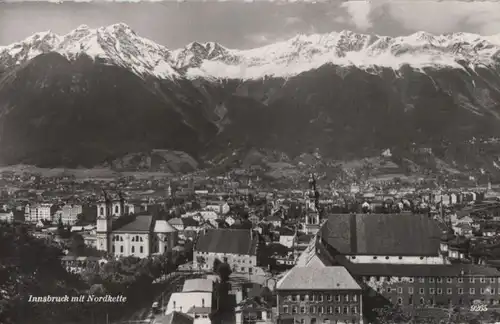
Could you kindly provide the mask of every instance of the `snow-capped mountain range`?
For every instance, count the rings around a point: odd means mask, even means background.
[[[260,79],[266,77],[290,77],[326,64],[332,64],[342,66],[354,66],[376,74],[376,67],[398,69],[404,65],[409,65],[416,69],[433,68],[473,69],[477,66],[500,66],[500,35],[484,36],[466,33],[456,33],[444,35],[433,35],[421,31],[405,37],[393,37],[359,34],[350,31],[334,32],[326,34],[300,35],[288,40],[249,50],[230,49],[216,43],[192,43],[181,49],[171,50],[148,39],[139,36],[127,25],[121,23],[91,30],[88,26],[81,26],[63,36],[48,32],[37,33],[20,42],[0,48],[0,67],[10,67],[23,64],[41,53],[56,52],[71,60],[84,54],[94,59],[98,58],[109,64],[121,66],[135,72],[139,76],[152,75],[163,79],[190,78],[243,79]]]

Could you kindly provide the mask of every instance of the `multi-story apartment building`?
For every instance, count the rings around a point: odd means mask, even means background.
[[[313,267],[295,267],[291,270],[278,282],[276,287],[277,295],[277,306],[279,313],[278,323],[298,323],[305,324],[328,323],[362,323],[362,302],[361,287],[343,266]]]
[[[499,304],[500,298],[500,272],[493,268],[467,264],[455,264],[451,265],[352,265],[348,269],[370,288],[368,293],[372,295],[380,295],[390,302],[398,306],[451,305],[469,305],[475,302],[486,303],[492,305]]]
[[[76,224],[79,215],[82,213],[83,209],[82,205],[79,205],[67,204],[63,206],[57,211],[56,212],[54,216],[54,221],[59,221],[60,219],[62,223],[66,225],[72,225]]]
[[[25,221],[31,223],[37,223],[40,221],[47,221],[51,222],[52,220],[52,204],[43,203],[41,204],[32,204],[34,205],[27,204],[25,207]]]

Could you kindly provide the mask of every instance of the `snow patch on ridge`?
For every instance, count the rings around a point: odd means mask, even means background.
[[[500,35],[484,36],[467,33],[458,33],[442,35],[434,35],[424,32],[419,32],[403,37],[393,37],[359,34],[349,31],[334,32],[325,34],[299,35],[288,40],[248,50],[228,49],[215,42],[203,43],[194,42],[183,48],[172,51],[148,39],[140,37],[127,25],[121,23],[95,29],[82,25],[62,37],[50,32],[37,33],[21,42],[0,48],[0,65],[21,64],[42,53],[57,52],[71,60],[81,55],[86,55],[94,59],[101,58],[108,64],[114,64],[128,69],[140,76],[152,75],[164,79],[190,78],[220,79],[262,79],[268,77],[280,77],[287,78],[330,64],[342,67],[356,67],[376,75],[384,68],[393,69],[397,76],[404,65],[425,73],[428,68],[439,69],[446,68],[463,70],[469,73],[479,66],[488,67],[498,67],[500,63]]]

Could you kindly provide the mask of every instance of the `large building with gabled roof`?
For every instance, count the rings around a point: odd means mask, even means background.
[[[260,271],[259,264],[259,241],[258,234],[246,229],[213,229],[207,230],[200,234],[194,248],[194,255],[193,259],[195,266],[206,269],[212,269],[214,261],[217,259],[230,265],[233,272],[256,274]]]
[[[309,269],[309,274],[329,272],[323,269],[342,267],[362,286],[363,302],[362,310],[370,319],[374,314],[371,310],[390,304],[405,311],[418,312],[424,308],[440,309],[440,307],[448,309],[450,305],[467,310],[470,304],[477,303],[492,305],[500,304],[500,272],[495,268],[467,263],[451,263],[447,255],[447,236],[439,232],[439,227],[430,219],[425,216],[391,214],[347,215],[331,215],[321,229],[312,239],[297,261],[296,269]],[[305,309],[306,314],[295,314],[305,324],[316,322],[318,315]],[[304,276],[299,290],[306,294],[309,288],[313,290],[318,285],[312,276],[309,283]],[[290,307],[277,309],[281,318],[289,318]],[[342,277],[327,274],[322,276],[322,282],[327,283]],[[284,279],[293,275],[287,274],[282,280],[282,286]]]
[[[127,257],[128,256],[133,256],[141,258],[145,258],[155,254],[163,254],[172,250],[178,242],[178,231],[164,220],[158,220],[150,215],[128,215],[115,218],[112,212],[113,204],[109,201],[104,211],[98,213],[96,233],[97,239],[97,249],[108,252],[110,255]]]

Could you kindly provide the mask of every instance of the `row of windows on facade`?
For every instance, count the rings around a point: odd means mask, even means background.
[[[124,246],[120,246],[119,248],[120,252],[118,253],[124,253]],[[139,249],[139,253],[144,253],[144,249],[143,246],[140,246]],[[131,248],[131,253],[135,253],[135,248],[133,245]],[[115,253],[116,251],[115,246],[112,246],[112,252]]]
[[[351,320],[351,321],[343,319],[342,321],[331,320],[328,318],[324,318],[322,322],[324,324],[358,324],[361,322],[358,320]],[[310,324],[318,324],[317,319],[315,318],[311,318]],[[299,320],[300,324],[305,324],[306,322],[304,318],[302,318]]]
[[[334,300],[335,298],[335,302],[340,302],[344,299],[344,302],[357,302],[358,298],[358,295],[354,294],[338,294],[334,296],[335,295],[329,294],[324,295],[322,294],[314,294],[310,295],[306,294],[298,294],[296,295],[288,295],[287,298],[288,301],[310,301],[314,302],[315,301],[322,302],[326,300],[330,302]]]
[[[495,295],[497,289],[493,288],[480,288],[480,294],[486,294]],[[436,294],[441,295],[445,291],[441,288],[429,288],[428,290],[429,294]],[[403,294],[403,287],[393,288],[387,287],[386,290],[387,293],[391,293],[396,290],[398,294]],[[453,288],[446,288],[446,294],[451,295],[453,294]],[[469,294],[472,295],[476,294],[476,288],[469,288]],[[457,292],[459,295],[464,294],[464,288],[457,288]],[[414,292],[413,287],[408,287],[408,294],[413,294]],[[419,294],[425,294],[425,288],[419,288]],[[381,292],[381,288],[377,288],[377,292]],[[500,296],[500,289],[498,289],[498,293]]]
[[[143,237],[136,235],[137,236],[133,236],[131,239],[132,242],[143,242]],[[116,235],[112,237],[112,241],[118,241],[123,242],[124,240],[122,236]]]
[[[494,299],[490,299],[488,303],[494,305],[499,304],[499,300]],[[398,297],[397,302],[398,305],[404,305],[404,301],[402,297]],[[426,301],[424,297],[420,297],[419,301],[420,305],[425,305]],[[411,295],[408,299],[408,305],[413,305],[413,298]],[[434,304],[434,300],[435,299],[431,298],[426,303],[431,305]],[[464,305],[464,301],[461,297],[458,301],[458,305]],[[448,306],[451,302],[451,299],[448,299],[447,304]],[[483,299],[481,299],[481,303],[483,303],[486,301]],[[391,298],[387,299],[392,303],[392,299]]]
[[[347,307],[349,306],[339,307],[340,306],[335,307],[331,306],[325,307],[322,306],[316,307],[317,306],[303,307],[292,306],[290,309],[286,304],[283,308],[283,314],[288,314],[291,309],[291,314],[299,314],[300,309],[300,314],[343,314],[343,315],[350,314],[358,314],[358,306]],[[326,313],[325,312],[326,309]]]
[[[486,282],[495,283],[500,283],[500,278],[493,277],[489,278],[483,277],[478,278],[476,277],[469,277],[467,282],[473,283],[477,282],[477,280],[481,283],[488,283]],[[428,277],[427,280],[428,283],[442,283],[446,281],[446,283],[453,283],[454,278],[450,277],[445,278],[439,277]],[[376,281],[381,281],[382,278],[385,278],[385,281],[390,281],[391,277],[371,276],[372,277],[368,276],[363,278],[366,281],[372,281],[372,279]],[[395,281],[396,280],[400,282],[407,281],[411,283],[415,282],[415,278],[411,277],[392,277]],[[424,277],[417,277],[419,283],[426,283],[426,278]],[[464,283],[464,278],[462,277],[456,277],[457,283]]]

